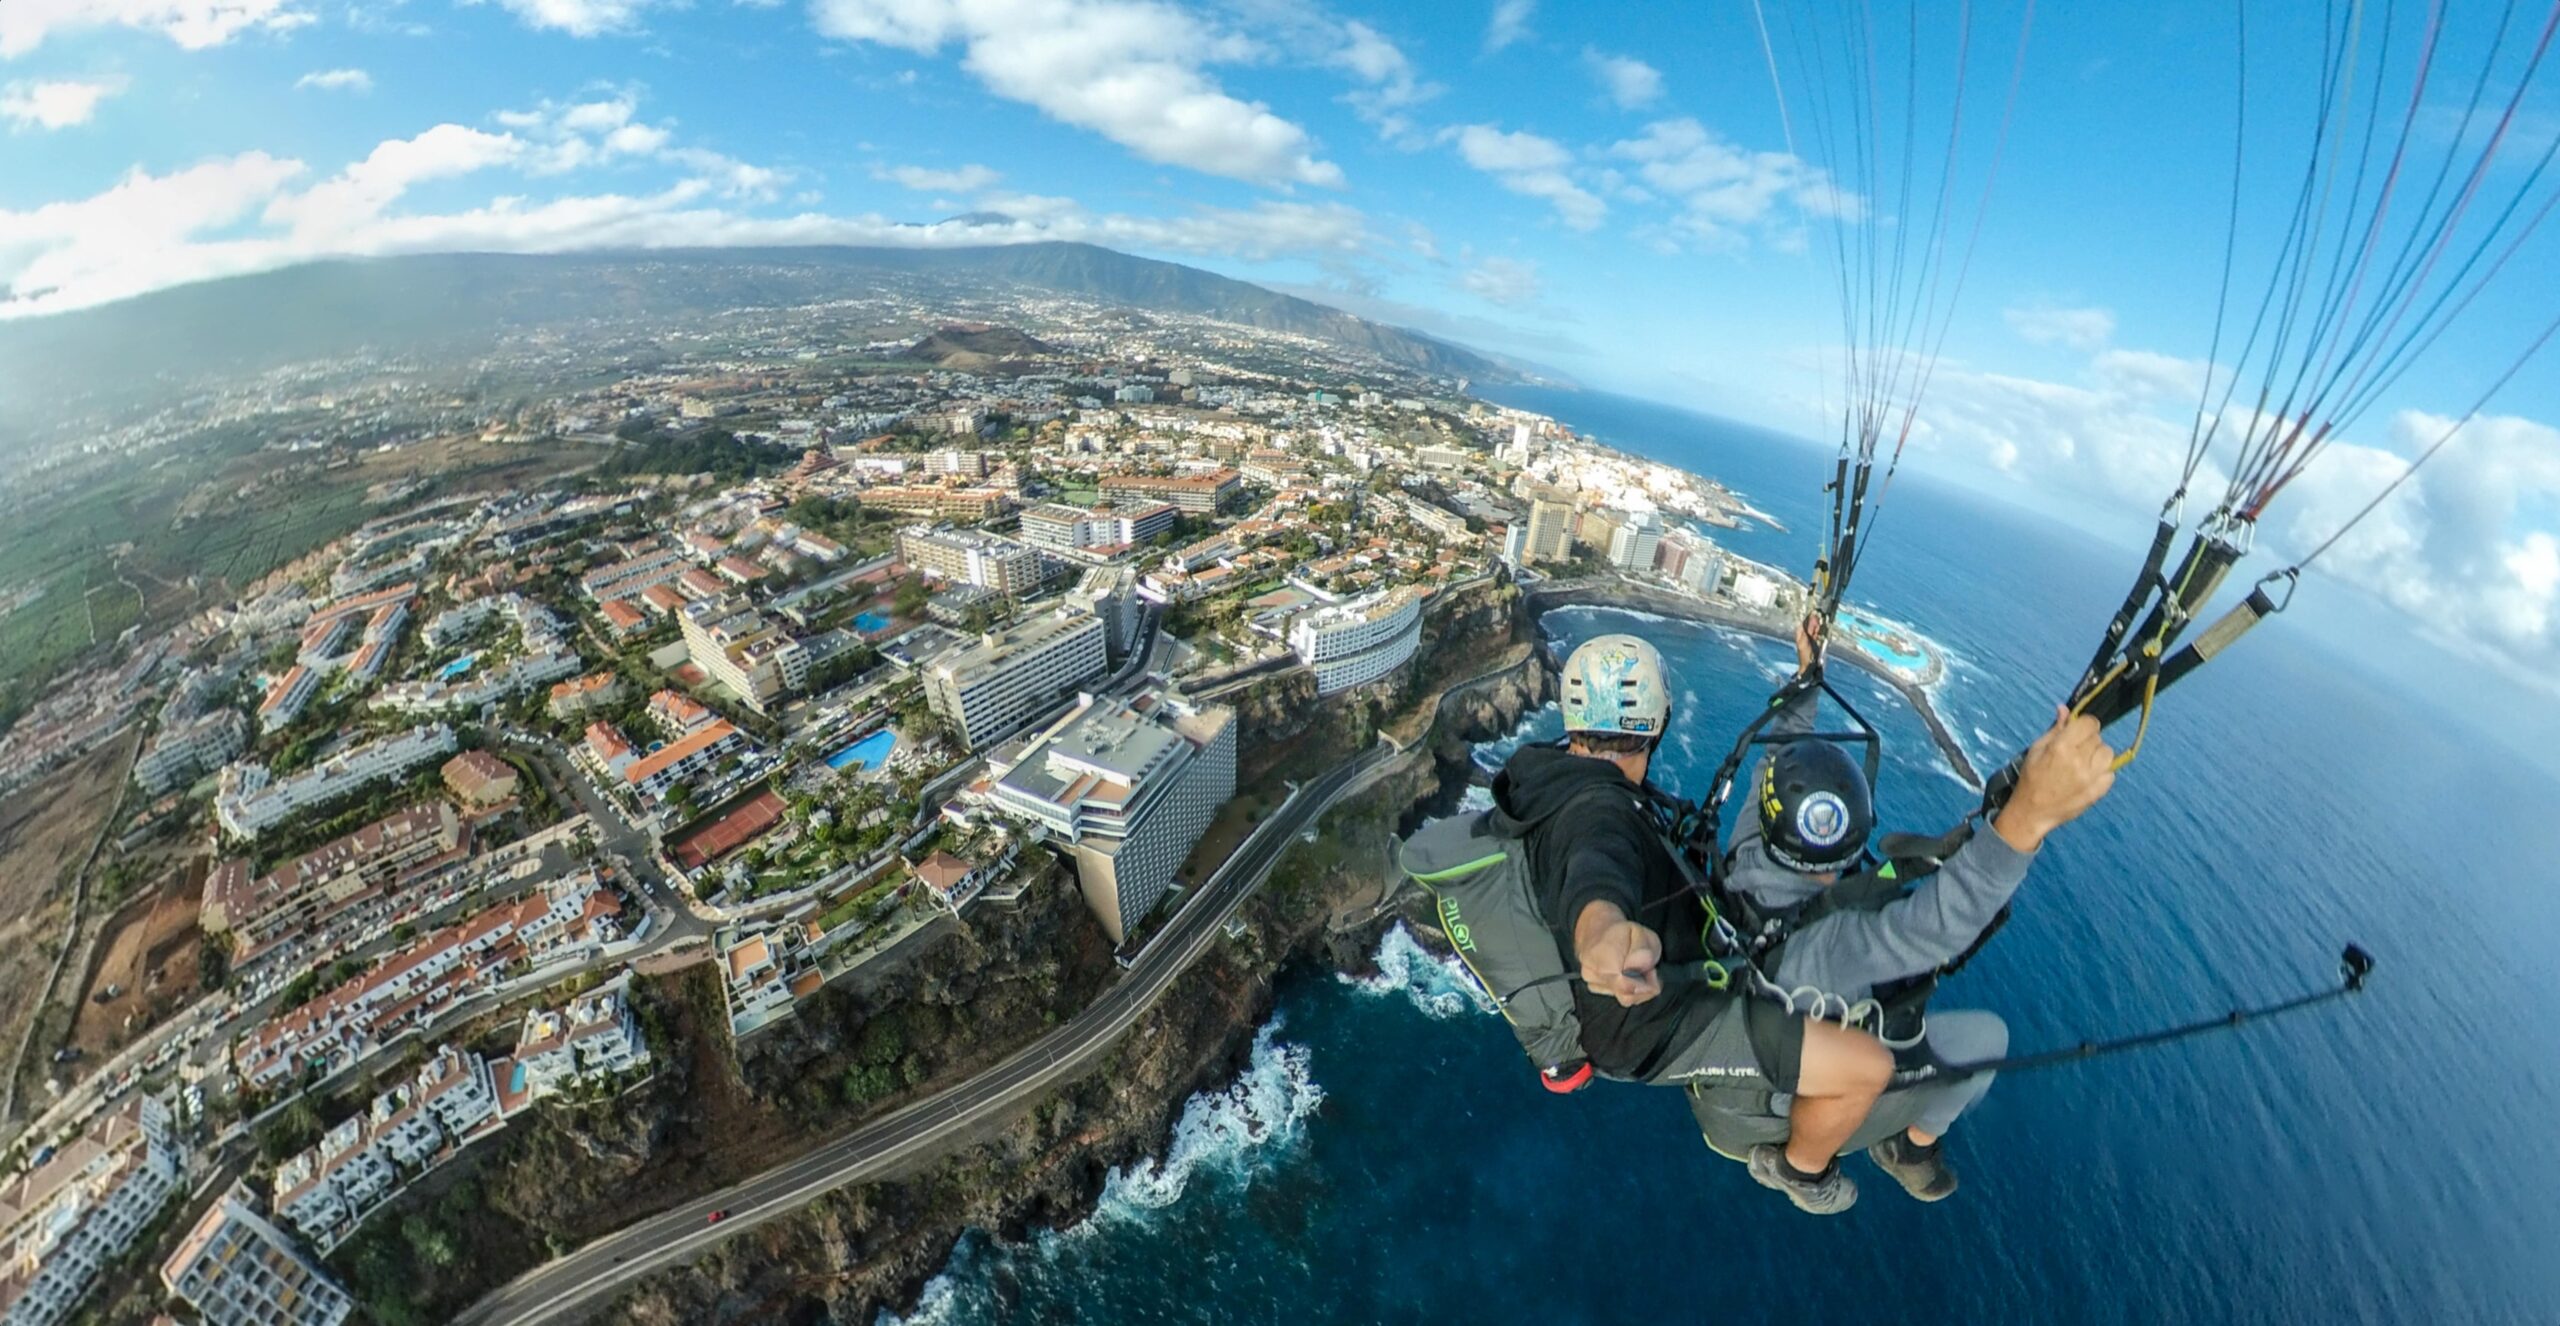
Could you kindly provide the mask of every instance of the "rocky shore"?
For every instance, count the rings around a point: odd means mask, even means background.
[[[1066,1228],[1090,1216],[1112,1170],[1160,1155],[1187,1100],[1233,1079],[1244,1066],[1283,973],[1300,962],[1363,971],[1395,912],[1382,909],[1394,838],[1411,820],[1464,794],[1473,744],[1499,736],[1552,696],[1553,683],[1523,599],[1513,586],[1491,581],[1452,595],[1427,617],[1425,647],[1403,673],[1383,684],[1319,707],[1279,678],[1269,694],[1234,696],[1244,727],[1248,786],[1331,766],[1406,723],[1422,731],[1376,786],[1328,814],[1316,842],[1294,846],[1240,913],[1244,937],[1215,947],[1176,982],[1102,1066],[1037,1106],[893,1180],[830,1193],[793,1218],[754,1228],[686,1268],[651,1279],[607,1310],[607,1319],[651,1324],[776,1321],[870,1325],[882,1310],[909,1311],[969,1228],[1019,1240],[1038,1228]],[[768,1075],[751,1047],[747,1079],[788,1098],[790,1074]]]

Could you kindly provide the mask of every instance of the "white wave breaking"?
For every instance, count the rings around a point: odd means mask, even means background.
[[[1303,1137],[1303,1124],[1323,1102],[1325,1093],[1312,1076],[1312,1055],[1306,1047],[1279,1041],[1277,1019],[1258,1032],[1246,1070],[1223,1090],[1197,1094],[1188,1101],[1162,1158],[1111,1171],[1093,1217],[1096,1222],[1128,1221],[1165,1209],[1180,1198],[1194,1175],[1215,1170],[1246,1179],[1268,1165],[1259,1154],[1269,1148],[1291,1146]]]
[[[1225,1088],[1197,1093],[1187,1101],[1162,1157],[1111,1170],[1091,1217],[1063,1231],[1042,1230],[1022,1244],[1006,1244],[975,1231],[966,1236],[949,1265],[926,1284],[913,1311],[903,1317],[883,1310],[874,1326],[949,1326],[986,1320],[997,1307],[987,1288],[1002,1267],[1033,1274],[1072,1273],[1072,1256],[1080,1244],[1120,1228],[1150,1222],[1182,1197],[1194,1179],[1215,1176],[1236,1183],[1250,1182],[1305,1138],[1305,1124],[1326,1098],[1313,1076],[1310,1050],[1278,1039],[1279,1018],[1258,1031],[1245,1070]]]
[[[1491,1013],[1496,1010],[1462,962],[1453,957],[1436,954],[1422,947],[1401,922],[1383,936],[1372,959],[1379,971],[1363,978],[1337,972],[1337,979],[1367,995],[1382,996],[1402,993],[1416,1009],[1435,1019],[1455,1018],[1471,1012]]]

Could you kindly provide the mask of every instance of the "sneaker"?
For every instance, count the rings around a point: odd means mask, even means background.
[[[1910,1141],[1906,1133],[1896,1133],[1868,1149],[1869,1157],[1915,1199],[1924,1202],[1940,1201],[1954,1193],[1958,1187],[1957,1176],[1943,1156],[1943,1141],[1924,1147]]]
[[[1783,1146],[1764,1142],[1751,1148],[1747,1163],[1751,1176],[1762,1185],[1782,1192],[1801,1210],[1814,1215],[1834,1215],[1847,1211],[1857,1200],[1857,1187],[1841,1170],[1836,1161],[1820,1175],[1808,1180],[1800,1177],[1786,1159]]]

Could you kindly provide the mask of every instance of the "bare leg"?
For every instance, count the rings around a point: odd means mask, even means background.
[[[1826,1170],[1861,1124],[1891,1079],[1892,1054],[1872,1036],[1818,1020],[1806,1021],[1798,1085],[1791,1116],[1792,1130],[1786,1149],[1787,1162],[1802,1174],[1816,1174]]]

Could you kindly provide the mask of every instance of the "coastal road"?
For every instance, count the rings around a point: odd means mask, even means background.
[[[456,1319],[460,1322],[536,1326],[582,1319],[652,1272],[691,1261],[715,1243],[793,1211],[834,1188],[879,1178],[902,1163],[931,1156],[956,1134],[1005,1116],[1087,1071],[1210,945],[1241,902],[1260,884],[1288,845],[1364,775],[1394,755],[1383,742],[1314,782],[1255,833],[1209,880],[1115,985],[1065,1024],[981,1074],[720,1191],[640,1222],[538,1268],[493,1292]]]

